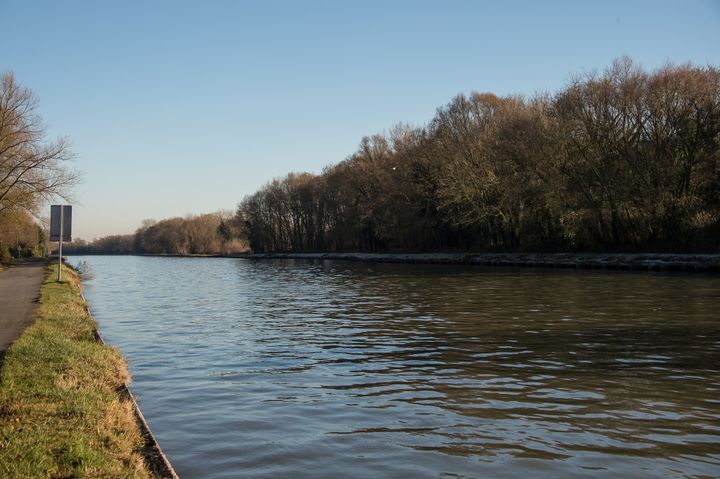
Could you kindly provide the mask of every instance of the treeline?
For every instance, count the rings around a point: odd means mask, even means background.
[[[386,134],[363,138],[358,150],[339,164],[326,168],[321,174],[295,173],[272,181],[240,203],[235,217],[254,251],[425,251],[456,250],[491,251],[720,251],[720,73],[716,67],[667,66],[649,73],[624,57],[603,72],[584,74],[555,95],[540,95],[530,99],[514,96],[500,97],[488,93],[457,96],[422,129],[399,125]]]
[[[172,218],[159,221],[145,220],[142,225],[134,234],[107,236],[91,242],[76,240],[64,247],[64,253],[72,254],[227,254],[245,252],[248,248],[231,215],[220,213]]]

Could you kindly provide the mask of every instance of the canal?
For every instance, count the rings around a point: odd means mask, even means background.
[[[720,476],[720,276],[527,269],[321,261],[75,256],[69,262],[87,261],[92,272],[85,292],[106,341],[118,347],[128,360],[140,406],[163,449],[182,478],[320,478],[715,477]]]

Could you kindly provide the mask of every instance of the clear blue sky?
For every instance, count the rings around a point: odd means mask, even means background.
[[[74,236],[88,239],[109,234],[133,232],[142,220],[235,208],[239,201],[271,178],[293,171],[317,171],[352,154],[363,135],[382,132],[398,122],[423,124],[456,94],[474,91],[528,94],[561,89],[573,74],[606,67],[616,58],[626,54],[650,69],[668,62],[720,65],[720,1],[531,1],[261,1],[120,1],[116,2],[0,0],[4,39],[0,44],[0,71],[13,70],[21,83],[35,90],[51,136],[69,136],[77,156],[75,166],[86,174],[75,196]]]

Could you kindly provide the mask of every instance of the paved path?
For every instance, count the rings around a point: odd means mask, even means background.
[[[4,271],[0,272],[0,360],[11,343],[17,339],[22,333],[34,320],[34,314],[38,304],[41,284],[44,277],[44,263],[26,263],[13,266]]]

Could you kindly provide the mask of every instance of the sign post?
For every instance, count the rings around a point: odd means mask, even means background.
[[[51,205],[50,240],[51,241],[58,241],[59,245],[58,258],[57,282],[61,282],[62,250],[63,241],[72,241],[71,235],[72,217],[72,206],[68,205]]]

